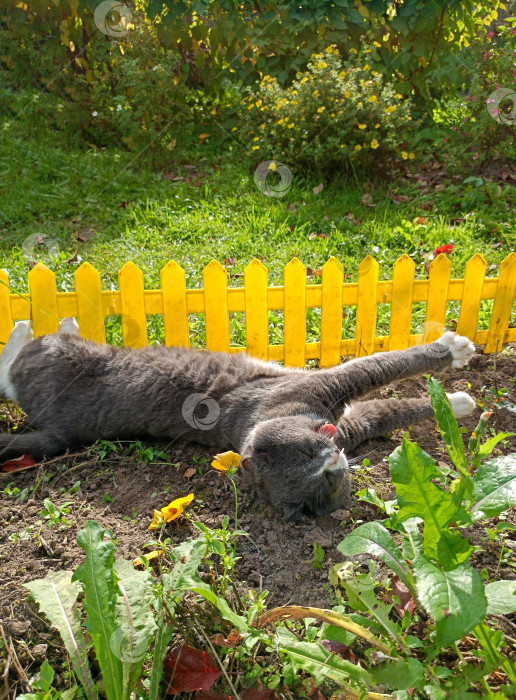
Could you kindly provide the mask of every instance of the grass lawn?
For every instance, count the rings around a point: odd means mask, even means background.
[[[269,284],[282,284],[283,267],[296,255],[308,268],[309,283],[319,283],[317,272],[332,254],[343,262],[348,281],[356,280],[358,263],[369,253],[380,262],[380,278],[389,278],[392,265],[403,252],[415,258],[417,277],[426,278],[426,266],[435,247],[451,243],[454,247],[450,255],[454,277],[461,277],[467,260],[478,251],[488,260],[488,276],[496,276],[498,263],[516,247],[516,196],[513,184],[489,182],[478,176],[446,176],[436,160],[420,167],[413,160],[388,183],[373,184],[335,179],[320,190],[321,179],[294,172],[291,190],[282,198],[267,197],[255,186],[252,163],[240,160],[238,152],[221,157],[200,144],[190,158],[177,162],[171,153],[169,170],[154,172],[138,154],[113,151],[83,151],[71,147],[65,148],[50,137],[27,141],[13,123],[0,136],[0,266],[8,271],[13,290],[27,292],[28,259],[43,261],[56,272],[59,291],[73,290],[73,273],[81,262],[88,261],[101,272],[104,289],[118,288],[117,271],[130,259],[144,270],[146,288],[159,287],[159,271],[171,258],[186,269],[188,287],[201,287],[203,267],[214,257],[229,268],[231,286],[242,286],[244,267],[255,257],[261,258],[269,271]],[[232,344],[245,344],[244,320],[236,315],[232,320]],[[271,342],[281,342],[282,313],[270,312]],[[308,310],[308,341],[318,339],[319,311]],[[203,320],[192,320],[192,344],[204,344]],[[121,342],[119,319],[111,319],[107,325],[109,342]],[[149,321],[151,342],[161,339],[161,320],[155,317]],[[388,309],[378,308],[378,332],[388,333]],[[354,308],[349,309],[343,324],[346,338],[354,332]],[[414,306],[413,333],[424,319],[424,305]],[[486,328],[490,301],[484,303],[478,327]],[[449,304],[449,319],[457,315],[454,303]],[[41,234],[43,243],[34,245],[34,234]]]

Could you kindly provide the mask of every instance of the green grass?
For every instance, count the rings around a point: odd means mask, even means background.
[[[290,192],[282,198],[267,197],[254,185],[252,165],[241,159],[237,146],[224,155],[214,154],[206,144],[193,149],[191,158],[176,163],[171,152],[168,174],[194,178],[199,185],[162,178],[163,172],[153,172],[140,154],[113,151],[87,151],[65,146],[50,133],[27,143],[22,124],[11,123],[0,132],[0,266],[8,271],[13,289],[27,292],[27,237],[41,233],[44,241],[31,256],[48,264],[55,271],[59,291],[73,290],[73,273],[81,262],[88,261],[100,271],[104,289],[118,288],[117,272],[130,259],[143,270],[147,289],[159,287],[159,271],[171,258],[185,268],[189,288],[202,286],[202,269],[213,257],[223,263],[229,259],[230,286],[242,286],[245,266],[255,257],[261,257],[268,270],[270,284],[282,284],[283,268],[295,255],[315,273],[332,254],[343,262],[348,282],[356,279],[358,263],[370,253],[380,262],[380,278],[390,278],[393,262],[405,252],[414,257],[418,278],[426,278],[425,256],[444,243],[455,245],[450,256],[454,278],[463,274],[466,261],[478,251],[488,260],[488,274],[495,277],[497,264],[516,247],[516,196],[514,187],[466,177],[450,178],[439,191],[419,186],[416,180],[400,176],[398,180],[364,187],[357,182],[334,179],[317,195],[312,190],[321,180],[296,171]],[[232,340],[236,345],[245,343],[243,314],[232,317]],[[317,339],[320,317],[318,310],[308,310],[308,340]],[[281,342],[281,312],[271,312],[271,342]],[[389,307],[378,309],[378,332],[388,332]],[[192,325],[192,342],[203,345],[204,339],[202,318]],[[112,342],[120,342],[119,319],[108,320],[108,336]],[[353,334],[354,308],[349,308],[343,324],[346,338]],[[151,340],[162,338],[160,318],[154,317],[150,323]],[[414,312],[414,331],[423,320],[424,306]],[[361,203],[366,189],[371,195],[374,207]],[[87,242],[78,242],[77,236],[94,232]],[[480,318],[480,328],[487,322],[487,304]],[[51,238],[56,245],[50,255],[46,243]],[[450,319],[456,316],[456,305],[449,304]],[[415,161],[408,166],[415,174],[419,170]],[[320,280],[312,274],[309,284]]]

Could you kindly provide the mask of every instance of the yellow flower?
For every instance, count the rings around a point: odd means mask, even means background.
[[[260,139],[260,137],[255,137],[254,136],[253,141],[259,141]]]
[[[295,124],[291,123],[287,125],[287,128],[291,129],[292,127],[293,129],[294,125]]]
[[[279,125],[284,124],[282,123],[286,120],[283,118],[277,121],[278,126]]]
[[[365,64],[365,65],[363,69],[365,71],[369,69],[370,68],[369,64]]]
[[[327,63],[323,61],[320,61],[316,66],[317,69],[323,69],[327,67]]]
[[[360,144],[356,144],[358,145],[355,145],[355,150],[358,151],[362,149],[362,146]]]
[[[322,106],[317,109],[317,113],[321,113],[325,110],[325,106]]]
[[[300,80],[300,84],[304,84],[308,79],[308,78],[309,77],[305,76]]]
[[[275,162],[273,161],[271,161],[268,167],[269,170],[275,170],[276,168],[277,167]]]
[[[226,451],[228,452],[221,453],[214,456],[214,460],[211,464],[214,468],[220,471],[227,472],[236,470],[239,467],[241,458],[239,454],[231,451]]]
[[[375,123],[375,128],[379,128],[380,126],[380,125],[378,122],[376,125]]]
[[[369,102],[371,102],[376,103],[378,99],[376,95],[371,95],[369,98]]]
[[[331,113],[331,115],[330,115],[332,118],[335,117],[335,113]]]
[[[376,139],[372,139],[371,144],[371,148],[374,149],[375,149],[379,147],[379,143]]]
[[[189,505],[194,498],[194,494],[192,493],[187,496],[176,499],[167,506],[161,509],[160,511],[154,510],[153,516],[153,520],[147,529],[158,529],[162,524],[170,522],[180,516],[183,512],[185,507]]]
[[[366,129],[366,124],[360,124],[359,122],[358,127],[358,128],[364,130],[362,129]]]
[[[349,91],[346,91],[344,94],[345,98],[349,98],[351,94]]]
[[[330,45],[325,50],[326,53],[331,54],[333,53],[333,47],[334,46]]]
[[[256,107],[260,107],[262,104],[262,100],[260,99],[255,103]]]
[[[396,110],[396,106],[394,105],[385,109],[385,113],[388,114],[390,114]]]
[[[253,152],[255,150],[257,150],[261,147],[258,145],[254,146],[252,148]]]
[[[157,557],[161,557],[164,551],[156,550],[143,554],[147,560],[151,560]],[[144,563],[142,558],[140,556],[135,558],[132,562],[133,568],[143,567]]]
[[[413,159],[415,158],[415,154],[411,152],[411,153],[408,154],[409,159]]]
[[[263,129],[267,126],[265,124],[261,124],[259,128],[262,129]]]
[[[407,152],[403,151],[402,153],[402,157],[404,160],[408,159],[409,155]]]
[[[235,131],[237,130],[237,127],[234,127],[230,130]]]
[[[372,43],[377,47],[381,47],[381,44],[375,41]]]
[[[352,48],[350,49],[350,53],[356,54],[358,53],[357,50],[358,49]]]
[[[344,78],[346,76],[346,72],[347,71],[343,70],[339,73],[339,77],[342,78]]]
[[[248,107],[248,110],[252,109],[253,107],[254,109],[254,104],[251,103]]]
[[[316,98],[319,96],[319,92],[318,90],[314,90],[312,94],[313,97]]]

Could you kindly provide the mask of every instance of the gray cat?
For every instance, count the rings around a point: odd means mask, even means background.
[[[93,443],[98,439],[133,439],[148,436],[165,440],[181,438],[214,447],[218,451],[233,449],[242,454],[241,471],[263,499],[282,509],[286,519],[300,518],[304,513],[327,514],[348,504],[350,491],[346,453],[372,437],[432,416],[430,400],[376,400],[354,403],[356,399],[392,382],[449,366],[463,367],[476,352],[470,340],[448,331],[434,343],[357,359],[333,368],[314,371],[290,369],[256,360],[246,355],[154,346],[135,350],[117,348],[81,339],[75,319],[64,319],[57,333],[33,339],[29,322],[17,323],[0,357],[0,395],[17,403],[26,413],[34,432],[0,435],[0,462],[27,452],[37,459],[65,452],[67,448]],[[467,394],[460,392],[449,396],[456,416],[470,415],[476,405]]]

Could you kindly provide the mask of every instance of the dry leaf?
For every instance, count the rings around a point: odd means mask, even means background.
[[[319,185],[313,188],[313,192],[315,196],[316,195],[320,194],[323,190],[324,186],[323,183],[320,183]]]

